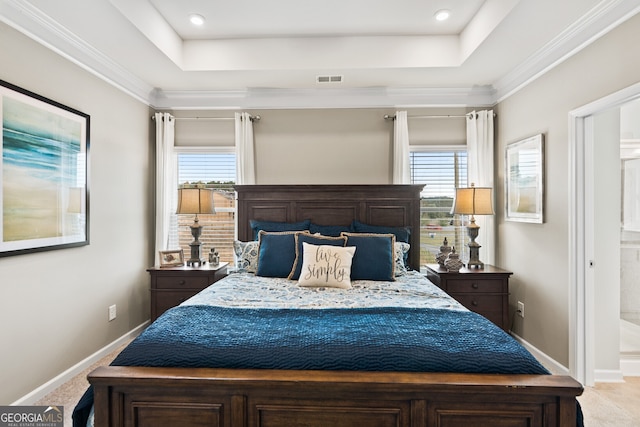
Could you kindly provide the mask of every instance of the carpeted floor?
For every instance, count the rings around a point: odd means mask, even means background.
[[[586,387],[583,395],[579,398],[585,417],[585,427],[640,427],[640,377],[626,377],[624,383],[599,383],[594,387]],[[91,367],[34,404],[39,405],[55,405],[64,407],[65,427],[71,427],[71,417],[73,409],[88,386],[86,375],[98,366],[108,365],[121,350],[117,351],[99,361]]]
[[[120,353],[124,347],[128,346],[128,342],[109,355],[103,358],[87,369],[59,387],[38,401],[33,405],[42,406],[64,406],[64,427],[72,427],[72,413],[74,408],[89,385],[86,378],[89,373],[98,367],[109,365],[116,355]]]

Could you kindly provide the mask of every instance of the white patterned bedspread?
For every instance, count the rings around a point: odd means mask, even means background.
[[[251,273],[233,273],[185,301],[180,305],[208,305],[244,308],[270,308],[274,309],[289,308],[319,309],[336,308],[395,307],[428,308],[441,308],[465,311],[464,307],[431,282],[422,273],[411,271],[391,282],[361,280],[353,281],[351,289],[344,289],[324,287],[311,288],[298,286],[298,281],[276,278],[259,277]]]

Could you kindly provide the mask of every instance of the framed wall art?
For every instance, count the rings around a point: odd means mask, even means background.
[[[0,116],[2,123],[0,138],[0,256],[6,256],[85,245],[89,244],[89,204],[88,165],[90,116],[86,114],[6,82],[0,79]]]
[[[543,223],[544,219],[544,134],[539,134],[507,145],[505,164],[505,205],[506,211],[505,220],[510,221],[537,223]]]

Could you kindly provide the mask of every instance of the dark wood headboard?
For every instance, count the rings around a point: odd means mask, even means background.
[[[367,224],[393,227],[406,226],[411,227],[411,250],[409,254],[409,265],[415,269],[420,269],[420,195],[423,185],[236,185],[237,196],[238,232],[238,239],[244,241],[252,240],[253,236],[249,223],[252,219],[265,221],[294,222],[310,219],[314,223],[321,225],[349,225],[354,219]]]

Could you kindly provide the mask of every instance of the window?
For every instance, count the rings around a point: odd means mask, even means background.
[[[413,184],[425,184],[421,197],[420,229],[421,235],[421,264],[435,263],[435,257],[446,236],[450,246],[455,246],[462,259],[466,253],[463,249],[468,241],[467,233],[459,218],[450,213],[453,205],[456,188],[467,186],[467,156],[466,149],[448,148],[441,148],[434,150],[410,151],[411,180]]]
[[[235,153],[230,151],[223,152],[178,152],[178,186],[189,184],[201,185],[214,190],[214,198],[215,214],[204,214],[198,216],[199,222],[203,229],[200,239],[202,243],[202,258],[207,260],[211,248],[215,248],[219,253],[221,261],[233,264],[234,259],[233,246],[233,241],[235,237],[235,193],[234,188],[236,172],[236,160]],[[171,233],[171,247],[179,247],[183,249],[188,260],[190,252],[189,244],[193,239],[189,226],[193,223],[194,215],[175,215],[176,221]]]

